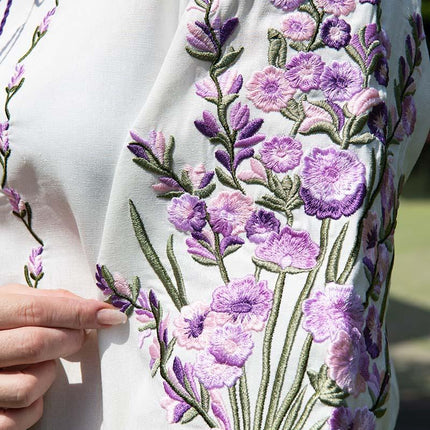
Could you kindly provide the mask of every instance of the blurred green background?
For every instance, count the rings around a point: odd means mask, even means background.
[[[430,274],[430,140],[428,139],[420,158],[404,189],[400,207],[395,243],[396,248],[395,267],[392,279],[390,307],[388,313],[388,325],[392,357],[394,361],[399,382],[401,399],[401,406],[396,430],[430,430],[430,296],[429,292]],[[422,9],[426,27],[427,40],[430,46],[430,0],[423,0]]]

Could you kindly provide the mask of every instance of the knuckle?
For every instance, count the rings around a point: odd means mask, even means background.
[[[15,387],[15,394],[12,402],[14,407],[19,408],[24,408],[30,406],[34,400],[33,398],[33,394],[36,388],[38,382],[36,378],[33,378],[26,375],[22,375],[18,378],[16,378]]]
[[[46,312],[41,304],[35,301],[30,301],[24,305],[21,311],[25,326],[26,325],[36,325],[43,321],[46,316]]]
[[[42,357],[46,346],[46,340],[44,334],[39,330],[32,329],[34,330],[27,329],[23,337],[21,347],[22,349],[21,354],[23,358],[36,362]]]

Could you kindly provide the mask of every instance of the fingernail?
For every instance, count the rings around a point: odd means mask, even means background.
[[[102,309],[97,312],[97,322],[102,325],[117,325],[126,323],[127,319],[127,316],[123,313],[117,310],[109,309]]]

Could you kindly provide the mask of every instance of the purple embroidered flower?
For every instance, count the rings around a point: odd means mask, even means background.
[[[307,53],[301,52],[292,58],[286,65],[286,75],[292,88],[299,88],[306,93],[312,89],[318,89],[320,84],[320,76],[324,69],[324,63],[319,55],[312,53]]]
[[[423,21],[422,15],[419,13],[413,13],[412,18],[415,25],[416,30],[418,38],[418,40],[422,41],[425,40],[426,36],[425,35]]]
[[[177,230],[185,232],[201,231],[206,224],[206,206],[204,201],[195,196],[186,193],[178,198],[173,198],[167,209],[169,215],[168,218],[171,223],[175,226]]]
[[[364,253],[365,258],[369,259],[372,265],[374,265],[376,261],[377,255],[377,251],[379,236],[380,222],[380,218],[374,211],[370,210],[367,215],[363,222],[362,245]]]
[[[374,361],[372,368],[372,372],[369,379],[368,384],[368,390],[374,404],[376,403],[378,398],[381,399],[385,396],[385,399],[389,395],[390,385],[390,375],[385,371],[379,372],[377,364]]]
[[[196,362],[194,366],[196,376],[205,387],[209,390],[216,388],[232,387],[242,375],[242,368],[235,366],[231,366],[224,363],[219,363],[213,355],[208,350],[198,355]]]
[[[198,51],[203,52],[211,53],[216,54],[216,45],[212,37],[205,24],[197,21],[193,22],[187,23],[187,26],[189,33],[187,36],[187,40],[190,45]]]
[[[43,19],[41,23],[38,28],[39,33],[42,34],[48,30],[52,16],[55,14],[56,10],[55,6],[54,8],[49,11],[48,12]]]
[[[8,89],[10,89],[16,86],[20,83],[23,78],[25,71],[24,65],[22,63],[18,63],[15,68],[15,72],[11,78],[8,84]]]
[[[273,5],[278,8],[288,12],[296,10],[299,6],[305,2],[305,0],[270,0]]]
[[[367,386],[366,382],[369,378],[369,373],[368,368],[369,364],[369,360],[363,338],[358,329],[354,327],[350,332],[340,330],[335,341],[330,344],[328,351],[327,359],[326,363],[329,368],[329,376],[336,381],[339,386],[346,391],[356,397],[361,393],[366,391]]]
[[[244,196],[241,192],[236,191],[234,192],[222,192],[215,198],[210,201],[208,207],[208,212],[210,216],[210,224],[212,227],[214,232],[220,233],[224,236],[236,235],[245,231],[244,229],[247,221],[253,211],[253,202],[251,197]]]
[[[139,295],[137,299],[137,303],[139,304],[140,308],[135,308],[136,319],[145,325],[152,323],[154,323],[155,319],[151,309],[150,301],[148,293],[144,290],[140,290]],[[139,346],[140,350],[143,347],[145,339],[151,335],[152,331],[150,328],[139,329]]]
[[[218,80],[222,94],[224,95],[235,94],[239,92],[241,88],[243,83],[243,79],[242,75],[238,73],[237,69],[232,68],[221,74],[218,78]],[[216,86],[212,78],[208,77],[200,81],[195,84],[196,90],[196,94],[203,98],[218,98],[218,91]]]
[[[159,183],[152,185],[152,187],[156,192],[161,193],[167,193],[173,191],[183,191],[182,187],[179,185],[177,181],[169,177],[158,177]]]
[[[273,292],[269,289],[266,280],[256,282],[255,277],[251,275],[241,279],[234,279],[226,285],[220,286],[213,292],[211,308],[213,311],[225,314],[228,319],[233,322],[238,322],[244,329],[249,330],[261,331],[268,317],[272,303]]]
[[[214,236],[212,230],[203,230],[198,233],[194,232],[192,237],[186,239],[186,243],[188,247],[187,251],[192,255],[206,259],[216,261],[216,257],[212,252],[207,249],[207,245],[212,249],[214,249]],[[202,245],[200,241],[204,243],[206,246]]]
[[[274,213],[263,209],[259,209],[258,211],[253,212],[253,213],[247,222],[245,228],[247,236],[250,241],[254,243],[261,243],[265,241],[271,232],[279,233],[280,225],[280,221],[276,218]]]
[[[214,414],[217,420],[219,426],[219,430],[233,430],[227,410],[223,400],[223,397],[219,390],[211,390],[210,393],[211,403],[211,407]]]
[[[321,38],[325,45],[338,50],[348,45],[351,39],[351,26],[344,20],[335,16],[329,18],[324,21],[321,28]]]
[[[411,96],[406,96],[402,104],[402,127],[407,137],[413,134],[415,128],[416,118],[417,113],[414,98]]]
[[[384,144],[386,143],[387,133],[388,116],[388,112],[387,107],[385,103],[381,103],[375,106],[374,106],[368,117],[368,126],[372,134]]]
[[[3,155],[4,154],[8,151],[9,147],[9,140],[8,135],[9,123],[10,122],[6,121],[4,123],[0,123],[0,151]]]
[[[152,370],[155,364],[159,361],[161,356],[160,353],[160,345],[158,340],[158,336],[159,336],[161,340],[164,344],[167,349],[168,342],[168,330],[167,328],[169,324],[169,314],[161,321],[158,331],[158,335],[156,334],[153,336],[153,340],[152,344],[148,348],[151,359],[149,365]]]
[[[328,99],[332,101],[344,101],[348,100],[362,89],[363,81],[363,77],[359,68],[348,62],[338,62],[334,61],[331,66],[326,66],[321,76],[321,88]]]
[[[302,104],[304,112],[306,116],[299,128],[299,132],[304,133],[308,132],[311,128],[317,124],[322,123],[327,123],[331,124],[333,121],[331,115],[324,109],[318,106],[312,104],[306,101],[303,101]]]
[[[39,277],[42,273],[43,272],[42,257],[41,255],[43,251],[43,247],[42,246],[33,248],[29,257],[28,266],[29,273],[32,274],[35,278]]]
[[[194,123],[196,128],[205,136],[210,138],[216,136],[219,131],[219,127],[217,121],[215,117],[211,112],[207,111],[203,111],[202,118],[203,116],[203,120],[195,120]]]
[[[368,314],[366,320],[366,325],[363,332],[364,337],[367,350],[371,358],[373,359],[377,358],[380,354],[382,347],[382,333],[378,309],[373,305],[369,306]]]
[[[360,297],[354,290],[353,285],[341,285],[334,283],[328,283],[323,291],[317,291],[308,299],[303,304],[303,311],[304,315],[303,328],[312,333],[315,342],[322,342],[330,338],[332,342],[335,340],[339,331],[342,330],[349,332],[354,328],[361,329],[364,320],[363,315],[364,309]]]
[[[353,412],[351,409],[343,407],[335,408],[328,422],[329,426],[329,430],[375,430],[376,426],[376,419],[374,414],[366,408],[356,409]]]
[[[356,6],[355,0],[315,0],[316,5],[323,9],[327,13],[331,13],[337,16],[350,14],[351,12],[355,10]]]
[[[316,27],[316,23],[314,19],[308,14],[303,12],[294,12],[287,15],[287,16],[282,23],[282,29],[285,36],[290,39],[296,41],[301,41],[310,40],[314,34]]]
[[[389,65],[386,57],[381,56],[379,59],[375,68],[374,75],[376,79],[379,84],[384,86],[387,87],[389,82]]]
[[[305,212],[309,215],[314,215],[320,219],[328,218],[339,219],[342,215],[349,216],[356,212],[362,204],[366,192],[365,177],[365,167],[354,152],[339,150],[332,148],[323,149],[315,148],[304,160],[304,167],[302,173],[302,186],[300,194],[304,202]]]
[[[247,105],[243,105],[239,102],[232,107],[230,114],[230,120],[232,128],[236,131],[240,130],[247,125],[249,121],[250,115],[249,107]]]
[[[288,101],[292,98],[295,92],[295,89],[291,87],[285,75],[284,71],[273,66],[268,66],[262,71],[255,72],[250,81],[247,82],[246,87],[249,91],[247,96],[254,104],[257,108],[261,109],[265,112],[279,111],[286,106]]]
[[[3,193],[9,200],[10,205],[12,209],[12,211],[18,214],[26,210],[26,205],[25,201],[21,198],[20,194],[13,189],[14,188],[5,187],[2,191]]]
[[[208,350],[215,358],[218,363],[228,364],[229,366],[243,367],[246,361],[251,354],[254,344],[250,333],[246,331],[239,325],[235,325],[227,323],[223,326],[218,328],[212,333]]]
[[[203,163],[201,163],[194,167],[190,165],[186,164],[183,169],[185,171],[188,173],[188,176],[193,185],[193,187],[197,189],[201,189],[205,187],[210,183],[214,176],[214,171],[207,171]]]
[[[182,307],[180,316],[174,320],[175,329],[173,333],[179,345],[188,349],[193,349],[200,350],[205,348],[212,333],[216,326],[217,322],[215,313],[210,311],[210,306],[200,302],[196,302],[189,305]]]
[[[277,173],[284,173],[298,166],[303,155],[301,143],[297,140],[287,136],[281,136],[277,137],[273,137],[272,140],[264,142],[263,147],[260,151],[261,159],[262,163],[268,168]]]
[[[347,105],[348,109],[353,115],[358,116],[362,115],[372,108],[376,106],[382,102],[378,91],[374,88],[365,88],[359,92],[354,95],[350,100]]]
[[[316,263],[316,259],[319,254],[320,250],[319,246],[312,240],[309,233],[305,231],[294,230],[287,225],[278,233],[274,232],[270,233],[267,239],[264,243],[258,245],[255,252],[256,256],[262,260],[275,263],[283,270],[290,268],[308,270],[313,268]]]
[[[158,132],[155,130],[151,130],[149,134],[149,140],[145,140],[141,137],[134,131],[130,131],[130,135],[136,143],[132,143],[128,145],[128,149],[137,157],[148,159],[147,151],[152,152],[153,155],[162,163],[164,159],[165,145],[165,138],[162,132]]]
[[[251,170],[239,172],[238,176],[240,180],[247,181],[251,181],[256,180],[260,181],[267,182],[267,175],[264,167],[261,162],[251,157],[250,162],[250,168]]]
[[[265,134],[257,134],[261,127],[264,122],[264,120],[260,118],[256,118],[247,123],[240,131],[234,144],[234,148],[249,148],[257,144],[265,139]]]

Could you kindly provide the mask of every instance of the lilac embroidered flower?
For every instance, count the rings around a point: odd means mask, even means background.
[[[365,342],[367,350],[371,358],[373,359],[377,358],[380,354],[382,347],[382,333],[378,309],[373,305],[369,306],[368,314],[366,320],[366,325],[363,332]]]
[[[309,53],[300,52],[299,54],[291,58],[291,59],[286,66],[286,75],[292,88],[299,88],[306,93],[312,89],[318,89],[320,84],[320,76],[324,69],[324,63],[319,55],[311,52]]]
[[[170,320],[170,316],[168,314],[161,322],[158,328],[158,334],[153,335],[153,341],[149,348],[150,360],[149,365],[152,370],[153,366],[160,360],[161,356],[160,343],[159,345],[158,337],[160,338],[166,348],[169,342],[168,335],[168,328]]]
[[[211,403],[211,407],[219,425],[218,430],[232,430],[233,428],[231,424],[229,416],[227,412],[227,409],[224,403],[222,394],[221,394],[220,390],[211,390],[210,393]]]
[[[348,100],[362,89],[363,81],[363,77],[359,68],[348,62],[338,62],[334,61],[331,66],[326,66],[321,76],[321,88],[328,99],[332,101],[344,101]]]
[[[253,213],[247,222],[245,228],[247,236],[250,241],[254,243],[261,243],[265,241],[271,232],[279,233],[280,225],[280,221],[276,218],[274,213],[263,209],[259,209],[258,211],[253,212]]]
[[[341,285],[334,283],[328,283],[323,291],[317,291],[308,299],[303,304],[303,311],[304,317],[303,324],[303,328],[312,333],[315,342],[322,342],[328,339],[335,340],[339,331],[342,330],[349,332],[354,328],[361,329],[364,320],[363,315],[364,309],[360,297],[354,290],[353,285]]]
[[[19,214],[24,211],[26,210],[26,205],[25,201],[21,198],[20,194],[13,189],[14,188],[5,187],[2,191],[5,196],[9,199],[9,202],[13,212]]]
[[[19,84],[23,78],[23,76],[25,72],[24,66],[22,63],[18,63],[15,68],[15,72],[11,78],[7,86],[9,90],[10,89],[11,89]]]
[[[196,232],[193,233],[193,237],[186,239],[186,243],[188,248],[187,251],[192,255],[206,259],[216,261],[215,255],[207,249],[207,245],[213,250],[215,245],[214,240],[214,236],[212,230],[203,230],[197,234]],[[206,246],[202,245],[200,241],[204,243]]]
[[[224,95],[235,94],[239,92],[242,86],[243,82],[243,76],[234,68],[229,69],[218,77],[218,80],[222,94]],[[218,91],[216,86],[212,78],[208,77],[200,81],[195,84],[196,90],[196,94],[203,98],[218,98]]]
[[[296,41],[301,41],[310,40],[314,34],[316,27],[316,23],[314,19],[308,14],[303,12],[294,12],[287,15],[287,16],[282,23],[282,29],[285,36],[290,39]]]
[[[234,279],[226,285],[220,286],[213,292],[211,308],[213,311],[225,314],[231,322],[238,322],[241,326],[247,330],[261,331],[268,317],[272,303],[273,292],[267,287],[267,281],[257,281],[251,275],[241,279]]]
[[[186,193],[178,198],[173,198],[167,209],[169,215],[168,218],[171,223],[175,226],[178,231],[186,232],[201,231],[206,224],[206,206],[204,201],[195,196]]]
[[[174,320],[175,329],[173,333],[179,345],[188,349],[193,349],[200,350],[205,348],[212,333],[216,326],[217,322],[215,313],[210,311],[210,306],[200,302],[196,302],[189,305],[182,307],[180,316]]]
[[[287,103],[293,96],[295,92],[295,89],[291,87],[285,75],[284,71],[273,66],[268,66],[262,71],[255,72],[250,81],[247,82],[246,87],[249,92],[247,96],[254,104],[258,108],[266,112],[280,111],[282,108],[286,107]]]
[[[238,178],[244,181],[251,181],[256,180],[260,181],[267,182],[267,175],[264,167],[261,162],[251,157],[250,162],[250,166],[251,170],[238,172]]]
[[[208,350],[215,358],[218,363],[228,364],[229,366],[243,367],[246,361],[251,354],[254,344],[250,333],[246,331],[239,325],[235,325],[227,323],[223,326],[218,328],[212,333]]]
[[[215,198],[210,201],[208,207],[208,212],[210,216],[210,224],[212,227],[214,232],[220,233],[224,236],[236,235],[245,231],[245,225],[253,210],[253,202],[251,197],[244,196],[241,192],[237,191],[233,192],[222,192]]]
[[[301,133],[307,133],[311,128],[317,124],[322,123],[326,123],[331,124],[333,121],[331,115],[324,109],[318,106],[312,104],[306,101],[303,101],[302,106],[303,106],[303,110],[306,115],[300,126],[299,131]]]
[[[49,11],[48,12],[43,19],[41,23],[38,28],[39,33],[42,34],[46,32],[48,30],[52,16],[55,14],[56,10],[55,6],[54,8]]]
[[[4,154],[9,150],[9,139],[8,135],[9,123],[8,121],[3,122],[5,123],[0,123],[0,151],[3,155]]]
[[[248,124],[250,116],[250,111],[248,105],[243,105],[239,102],[232,107],[230,114],[230,120],[233,130],[238,131],[240,130]]]
[[[381,187],[381,200],[382,218],[383,222],[384,230],[387,230],[391,221],[394,208],[398,205],[398,200],[397,191],[395,183],[395,174],[393,168],[393,156],[389,154],[388,159],[387,166],[383,174],[382,182]]]
[[[207,29],[206,24],[196,21],[187,23],[187,26],[189,33],[187,36],[187,40],[190,45],[198,51],[203,52],[211,53],[215,54],[216,50],[216,45],[213,39],[211,34],[204,30]]]
[[[152,185],[152,187],[156,192],[161,193],[167,193],[173,191],[183,191],[182,187],[179,185],[177,181],[169,177],[158,177],[159,183]]]
[[[376,261],[377,257],[377,252],[379,236],[380,223],[380,219],[378,215],[374,211],[370,210],[367,215],[363,222],[362,245],[365,258],[369,259],[372,265],[374,265]]]
[[[351,26],[344,20],[334,16],[326,19],[322,25],[321,30],[321,38],[324,43],[328,46],[337,50],[347,46],[351,39]]]
[[[416,118],[417,113],[414,98],[411,96],[406,96],[402,104],[402,124],[403,130],[408,137],[413,133],[415,128]]]
[[[264,134],[257,134],[261,127],[264,122],[264,120],[260,118],[256,118],[247,123],[240,131],[234,144],[234,148],[249,148],[266,139]]]
[[[379,84],[384,86],[387,87],[389,82],[389,65],[386,57],[381,56],[378,61],[375,68],[374,75],[376,79]]]
[[[139,304],[140,308],[135,308],[136,319],[145,325],[147,325],[155,322],[155,319],[151,309],[150,301],[148,293],[144,290],[140,290],[139,295],[137,299],[137,303]],[[139,329],[139,348],[142,349],[145,339],[151,335],[152,331],[150,328]]]
[[[330,344],[328,351],[327,359],[326,363],[329,368],[329,376],[336,381],[339,386],[346,391],[356,397],[361,393],[366,391],[367,386],[366,382],[369,378],[369,373],[368,368],[369,364],[369,360],[363,338],[358,329],[354,327],[350,332],[340,330],[335,341]]]
[[[328,422],[329,426],[329,430],[375,430],[376,426],[376,419],[374,414],[366,408],[356,409],[353,412],[350,408],[340,407],[334,409],[332,414]]]
[[[315,148],[304,160],[304,167],[302,173],[302,186],[300,194],[304,202],[305,212],[309,215],[314,215],[320,219],[328,218],[339,219],[342,215],[349,216],[356,212],[362,204],[366,192],[365,177],[365,167],[354,152],[339,150],[332,148],[323,149]]]
[[[337,16],[350,14],[351,12],[355,10],[356,6],[355,0],[315,0],[316,5],[323,9],[327,13],[331,13]]]
[[[211,112],[207,111],[203,111],[202,118],[203,116],[203,120],[195,120],[194,123],[196,128],[205,136],[210,138],[216,136],[219,131],[219,127],[217,121],[215,117]]]
[[[194,367],[196,376],[205,387],[209,390],[216,388],[232,387],[242,375],[242,368],[235,366],[231,366],[227,364],[218,362],[214,356],[209,351],[205,351],[198,355]]]
[[[188,176],[193,185],[193,187],[197,189],[201,189],[205,187],[210,183],[214,176],[214,171],[207,171],[203,163],[201,163],[194,167],[190,165],[186,164],[183,169],[185,171],[188,173]]]
[[[284,173],[298,166],[303,155],[301,143],[297,140],[287,136],[281,136],[277,137],[273,137],[272,140],[264,142],[263,147],[260,151],[261,159],[262,163],[268,168],[277,173]]]
[[[386,143],[387,133],[388,116],[388,112],[386,104],[382,102],[374,107],[370,113],[368,119],[368,126],[372,134],[384,144]]]
[[[147,151],[151,152],[158,160],[162,163],[164,159],[165,145],[165,138],[162,132],[158,132],[155,130],[151,130],[149,134],[149,140],[145,140],[141,137],[134,131],[130,131],[130,135],[134,141],[134,142],[128,145],[128,148],[136,157],[148,159]]]
[[[98,263],[96,266],[96,271],[95,275],[97,287],[101,290],[104,296],[109,297],[110,301],[112,305],[118,308],[122,312],[126,312],[131,305],[130,301],[125,298],[130,296],[130,290],[129,286],[127,282],[120,274],[116,273],[113,274],[114,284],[115,291],[110,287],[107,281],[104,277],[101,266]]]
[[[377,364],[374,361],[372,368],[372,372],[369,379],[368,384],[368,390],[374,404],[378,398],[381,399],[385,396],[385,399],[389,395],[390,385],[390,375],[385,371],[379,372]]]
[[[262,260],[275,263],[283,270],[290,268],[306,270],[312,269],[316,263],[316,259],[319,254],[320,250],[319,246],[312,240],[309,233],[305,231],[294,230],[287,225],[278,233],[274,232],[270,233],[266,241],[258,245],[255,252],[256,256]]]
[[[362,115],[372,108],[381,103],[382,101],[379,95],[379,91],[374,88],[365,88],[359,92],[354,95],[350,100],[347,105],[348,109],[353,115],[358,116]]]
[[[305,0],[270,0],[273,5],[278,8],[288,12],[296,10],[299,6],[305,2]]]
[[[42,273],[43,271],[42,258],[43,247],[42,246],[33,248],[29,257],[28,266],[29,273],[33,275],[35,278],[39,277]]]

